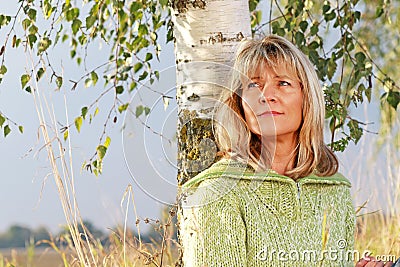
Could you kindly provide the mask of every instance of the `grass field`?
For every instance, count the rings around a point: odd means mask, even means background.
[[[36,249],[33,253],[27,250],[19,249],[20,250],[12,249],[8,249],[6,250],[1,250],[0,253],[1,254],[0,259],[0,266],[8,266],[15,265],[13,266],[46,267],[53,267],[64,266],[62,258],[57,252],[52,249]]]
[[[85,256],[94,257],[91,266],[156,266],[160,267],[175,266],[175,262],[178,257],[178,249],[175,241],[170,239],[170,235],[165,235],[164,242],[145,244],[140,244],[136,238],[128,235],[124,246],[120,239],[116,238],[109,248],[105,249],[104,247],[93,244],[92,253]],[[372,253],[372,256],[379,257],[384,261],[389,260],[393,261],[400,256],[400,226],[398,217],[385,217],[377,213],[358,216],[357,223],[356,240],[355,249],[362,253]],[[39,249],[31,246],[26,249],[18,250],[4,250],[0,251],[0,267],[24,266],[29,267],[56,267],[83,266],[76,252],[69,247],[62,249],[57,248]],[[175,229],[170,229],[171,234]]]

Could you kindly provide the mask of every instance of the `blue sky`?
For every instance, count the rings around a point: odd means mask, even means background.
[[[110,148],[106,156],[103,174],[97,178],[93,175],[81,170],[82,162],[92,156],[97,145],[108,110],[113,100],[112,94],[105,97],[99,104],[100,111],[91,125],[84,123],[79,135],[74,128],[70,132],[73,155],[73,167],[76,185],[76,194],[82,217],[90,220],[97,226],[104,229],[123,223],[126,207],[121,205],[125,190],[131,184],[133,188],[136,207],[139,218],[159,218],[164,203],[173,203],[175,194],[174,176],[176,172],[173,161],[176,150],[173,145],[165,144],[170,161],[164,161],[163,165],[159,164],[165,156],[159,153],[155,155],[155,147],[160,145],[159,136],[145,131],[144,127],[136,120],[128,120],[124,132],[122,120],[115,124],[110,123],[107,132],[112,140]],[[2,174],[0,181],[0,208],[1,212],[0,231],[5,230],[10,224],[21,224],[33,227],[44,225],[54,231],[59,230],[59,226],[65,223],[64,217],[43,143],[33,97],[21,89],[19,77],[29,65],[29,56],[21,48],[17,50],[7,47],[6,65],[9,71],[0,85],[0,111],[19,124],[24,125],[24,133],[20,134],[15,127],[7,138],[0,137],[0,158]],[[94,88],[84,88],[83,84],[73,93],[69,89],[67,80],[80,78],[84,71],[69,60],[69,48],[65,45],[50,51],[55,65],[64,72],[64,89],[56,93],[53,86],[46,82],[40,83],[39,87],[52,104],[57,121],[66,124],[65,109],[71,121],[80,114],[80,109],[93,101],[102,90],[101,82]],[[174,64],[173,45],[163,46],[161,61],[155,67],[161,71],[161,79],[164,86],[158,89],[174,95],[175,70],[167,67]],[[173,100],[167,110],[162,109],[148,118],[148,123],[155,125],[165,117],[164,135],[173,137],[174,132],[170,130],[176,128],[176,110]],[[141,96],[133,94],[128,96],[133,98],[132,102],[145,101],[156,109],[164,106],[159,100],[159,96],[143,91]],[[89,69],[107,60],[108,47],[99,48],[99,43],[90,48],[98,50],[89,61]],[[18,6],[11,2],[2,3],[0,13],[14,15]],[[158,175],[148,163],[152,161],[156,162],[155,166],[165,166],[161,180],[153,179]],[[130,224],[135,225],[132,205],[129,211]],[[0,39],[4,43],[4,34]],[[170,179],[163,183],[165,177]],[[146,185],[144,181],[152,181]]]
[[[98,178],[80,169],[83,161],[91,157],[97,145],[107,111],[106,107],[114,100],[111,95],[99,104],[100,110],[99,119],[95,119],[91,125],[84,123],[80,135],[71,130],[73,158],[73,167],[76,185],[76,194],[82,217],[91,221],[103,230],[123,222],[125,207],[120,205],[127,187],[132,184],[137,212],[140,218],[159,218],[161,208],[174,201],[176,169],[174,167],[176,149],[174,145],[164,141],[157,135],[145,130],[137,120],[127,119],[125,130],[122,132],[122,123],[110,124],[107,134],[111,137],[112,143],[105,159],[104,173]],[[0,190],[0,232],[12,224],[21,224],[33,227],[43,225],[54,231],[58,231],[60,225],[66,224],[46,153],[43,148],[43,140],[40,135],[38,140],[39,124],[32,96],[21,90],[19,78],[30,61],[21,48],[17,51],[8,47],[6,61],[8,72],[0,87],[0,110],[16,122],[24,126],[25,132],[21,135],[14,127],[12,133],[5,139],[0,137],[0,164],[1,169]],[[374,141],[377,136],[372,134],[366,134],[357,146],[351,145],[345,153],[340,154],[341,172],[353,182],[352,192],[357,206],[369,198],[373,199],[380,195],[378,186],[385,180],[386,158],[383,153],[377,154],[374,149]],[[94,88],[79,87],[74,93],[66,87],[58,93],[48,83],[42,83],[40,87],[53,104],[56,117],[61,122],[66,123],[65,109],[67,108],[71,122],[80,112],[81,107],[93,101],[102,88],[100,83]],[[159,95],[144,91],[141,95],[130,95],[134,98],[133,103],[145,103],[154,107],[154,112],[150,114],[148,123],[172,140],[176,123],[176,106],[173,102],[165,111]],[[161,70],[161,80],[158,85],[159,89],[173,96],[175,77],[173,48],[171,44],[163,47],[160,63],[155,67]],[[66,46],[51,50],[54,57],[55,65],[64,70],[64,80],[78,79],[84,72],[69,61]],[[376,132],[379,128],[379,107],[376,101],[370,105],[364,105],[353,111],[352,116],[363,121],[376,122],[368,128]],[[0,13],[15,14],[17,5],[11,2],[6,2],[1,4]],[[105,47],[90,60],[91,67],[101,63],[109,49]],[[129,222],[132,227],[135,221],[131,205],[129,212]],[[379,198],[375,202],[385,207],[385,199]],[[380,206],[371,202],[370,211]],[[3,28],[0,42],[4,41]],[[91,48],[98,49],[95,43]],[[67,104],[64,105],[64,94]]]

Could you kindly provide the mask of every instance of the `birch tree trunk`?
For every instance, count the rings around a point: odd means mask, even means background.
[[[177,76],[178,127],[178,186],[182,185],[186,181],[211,165],[217,158],[217,148],[214,142],[211,124],[214,107],[224,87],[228,87],[229,72],[237,45],[244,37],[251,37],[250,16],[248,0],[195,1],[173,1],[174,14],[173,14]],[[180,250],[180,258],[175,266],[183,266],[182,257],[185,247]],[[178,236],[181,216],[178,211]]]
[[[213,111],[222,89],[228,85],[228,81],[230,69],[237,44],[245,37],[251,36],[250,17],[248,0],[192,1],[184,1],[174,1],[174,14],[173,14],[177,76],[178,126],[178,180],[179,186],[195,175],[208,167],[215,161],[217,149],[212,136],[210,124]]]

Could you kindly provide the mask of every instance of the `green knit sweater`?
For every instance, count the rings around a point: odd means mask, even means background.
[[[329,177],[307,176],[296,181],[273,171],[256,173],[242,163],[225,159],[216,163],[208,169],[184,184],[183,214],[180,220],[184,267],[197,266],[238,266],[243,267],[266,266],[353,266],[353,253],[355,216],[350,193],[350,182],[340,174]]]

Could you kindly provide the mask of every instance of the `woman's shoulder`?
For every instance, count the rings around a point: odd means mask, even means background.
[[[347,179],[344,175],[339,172],[336,173],[330,176],[319,176],[314,174],[310,174],[310,175],[299,179],[300,184],[301,183],[306,183],[325,184],[331,184],[342,185],[346,186],[351,187],[351,183],[349,179]]]
[[[347,187],[351,187],[351,183],[345,176],[338,172],[330,176],[319,176],[314,173],[296,180],[284,175],[279,174],[271,170],[259,172],[255,172],[253,168],[244,161],[232,159],[223,158],[206,169],[182,185],[182,189],[185,191],[195,190],[199,187],[212,185],[217,188],[220,187],[231,187],[234,183],[235,185],[241,181],[248,182],[276,182],[294,184],[292,183],[307,184],[336,185],[341,185]]]
[[[242,179],[245,173],[252,172],[251,168],[246,163],[236,160],[231,159],[223,158],[210,166],[210,167],[206,169],[182,185],[183,189],[188,189],[197,187],[201,184],[208,183],[212,183],[217,180],[221,181],[227,179],[238,179],[238,180]]]
[[[182,185],[182,196],[189,205],[193,205],[194,202],[198,205],[202,205],[206,203],[215,202],[237,203],[246,187],[244,177],[254,171],[245,163],[236,160],[228,159],[222,159],[217,162]]]

